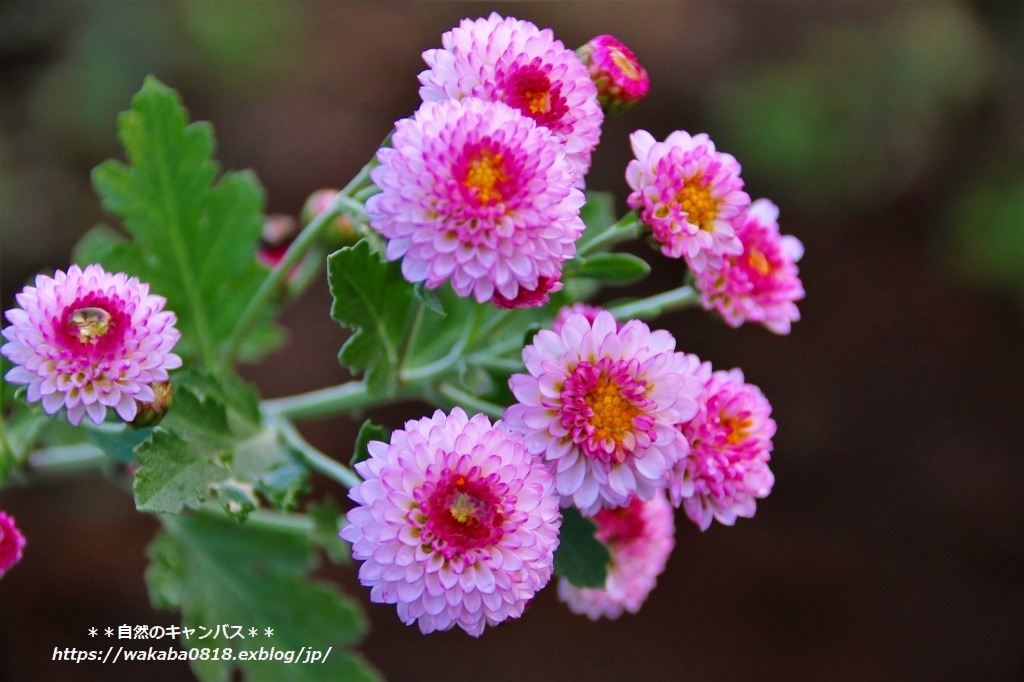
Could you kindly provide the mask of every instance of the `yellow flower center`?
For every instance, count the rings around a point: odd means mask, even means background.
[[[771,267],[765,255],[757,249],[751,248],[748,258],[748,264],[762,275],[768,275],[771,271]]]
[[[622,72],[625,77],[632,80],[639,80],[640,74],[632,60],[627,57],[622,51],[616,48],[609,49],[609,55],[613,62]]]
[[[524,97],[528,105],[531,114],[538,114],[547,113],[551,107],[551,98],[549,90],[545,89],[543,90],[531,90],[524,93]]]
[[[681,191],[675,196],[682,209],[688,214],[688,221],[696,225],[701,229],[713,233],[712,221],[717,214],[718,202],[712,197],[710,189],[707,183],[703,183],[700,172],[687,181]]]
[[[463,180],[463,184],[475,192],[478,199],[482,204],[488,205],[504,199],[497,184],[508,181],[508,176],[503,167],[501,153],[495,154],[485,150],[480,153],[470,161],[468,170]]]
[[[84,307],[75,310],[67,317],[67,324],[82,344],[94,343],[100,338],[106,334],[110,327],[111,316],[106,310],[96,307]]]
[[[749,431],[753,424],[751,419],[740,419],[739,417],[722,415],[720,418],[721,424],[729,431],[726,437],[727,442],[731,445],[738,445],[749,437]]]
[[[638,408],[622,395],[618,384],[602,374],[594,387],[585,394],[584,399],[587,405],[593,410],[593,414],[589,421],[594,428],[596,438],[603,440],[610,438],[618,444],[621,443],[626,433],[632,429],[634,419],[639,412]]]

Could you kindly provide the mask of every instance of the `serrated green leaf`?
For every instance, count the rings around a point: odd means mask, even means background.
[[[385,262],[380,255],[372,252],[366,239],[353,246],[343,248],[328,257],[328,281],[334,301],[331,311],[332,317],[341,324],[356,331],[343,345],[339,354],[339,362],[353,370],[365,370],[365,380],[371,393],[387,394],[394,388],[399,370],[401,340],[412,297],[412,285],[403,278],[399,263]]]
[[[282,661],[195,661],[192,670],[204,681],[230,679],[234,667],[242,668],[247,680],[318,680],[329,679],[365,681],[380,679],[377,673],[347,647],[356,643],[366,630],[366,622],[357,605],[330,586],[310,580],[307,573],[315,566],[308,542],[294,535],[216,520],[203,516],[165,518],[165,528],[147,549],[151,564],[145,576],[152,603],[159,608],[181,608],[185,627],[196,629],[217,624],[241,625],[246,632],[250,627],[274,629],[273,641],[260,638],[232,639],[233,650],[259,651],[260,647],[299,651],[303,647],[331,652],[326,662],[313,665],[286,664]],[[194,637],[180,642],[187,647],[196,646]]]
[[[176,387],[174,405],[160,425],[154,428],[149,438],[134,450],[140,466],[135,478],[134,491],[137,508],[142,511],[170,513],[178,513],[185,507],[197,508],[207,497],[211,488],[229,478],[234,448],[234,438],[228,427],[224,406],[210,398],[202,400],[186,388]]]
[[[560,532],[560,542],[554,558],[554,574],[565,577],[574,585],[581,588],[604,588],[607,578],[607,572],[611,557],[608,548],[595,537],[596,527],[592,521],[582,517],[577,509],[571,507],[562,509],[563,520]]]
[[[128,110],[118,118],[119,135],[130,164],[110,160],[93,171],[93,183],[107,210],[122,219],[131,241],[113,235],[109,229],[99,228],[90,233],[76,251],[77,258],[134,275],[149,283],[153,292],[168,298],[167,308],[176,313],[182,337],[176,352],[212,363],[219,349],[228,339],[241,312],[269,272],[256,262],[255,251],[263,220],[264,192],[251,172],[227,173],[215,184],[218,168],[212,157],[214,146],[212,128],[206,123],[188,123],[187,113],[176,93],[150,76]],[[268,308],[263,327],[271,322],[273,310]],[[266,340],[267,334],[252,334],[253,339]]]
[[[651,270],[649,264],[641,258],[632,254],[621,252],[613,253],[599,253],[583,258],[577,258],[566,264],[565,273],[566,277],[582,277],[595,279],[607,284],[625,285],[637,282],[647,276]]]
[[[440,317],[445,317],[446,315],[443,304],[435,291],[427,289],[422,282],[418,282],[413,287],[413,293],[416,300]]]
[[[142,428],[138,429],[129,429],[116,433],[87,429],[87,435],[90,441],[96,445],[108,455],[122,462],[130,463],[135,461],[134,449],[147,439],[152,432],[152,428]]]
[[[349,463],[349,465],[353,470],[356,464],[369,458],[369,454],[367,446],[370,441],[374,440],[387,442],[389,438],[389,433],[385,428],[372,422],[368,419],[363,422],[358,432],[354,447],[354,451]]]

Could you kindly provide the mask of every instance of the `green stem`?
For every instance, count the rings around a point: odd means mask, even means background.
[[[645,298],[607,308],[618,320],[625,320],[637,318],[646,319],[657,317],[665,312],[693,307],[699,303],[699,295],[691,286],[686,285],[646,298]]]
[[[313,520],[306,514],[297,513],[291,514],[284,514],[267,510],[257,509],[248,514],[245,520],[245,526],[303,537],[307,537],[314,529]],[[222,520],[229,520],[234,521],[235,519],[226,513],[221,506],[209,502],[200,507],[199,513]]]
[[[502,418],[505,408],[502,406],[481,399],[453,385],[443,382],[438,385],[437,389],[438,393],[458,405],[468,409],[470,413],[481,412],[493,418],[498,419]]]
[[[220,357],[221,367],[227,368],[233,365],[241,344],[249,332],[271,301],[281,289],[292,268],[297,265],[308,249],[315,244],[324,230],[339,213],[345,213],[355,220],[362,222],[367,219],[362,203],[353,200],[350,195],[368,179],[370,169],[376,162],[371,161],[339,192],[330,206],[311,220],[292,243],[280,261],[263,282],[238,319]]]
[[[577,257],[583,257],[599,251],[605,251],[620,243],[637,238],[640,234],[644,226],[635,212],[630,212],[599,234],[595,238],[580,245],[577,252]]]
[[[278,419],[272,422],[287,443],[297,450],[307,465],[331,478],[345,487],[351,489],[363,481],[354,471],[323,453],[307,442],[291,422],[284,419]]]
[[[364,381],[351,381],[346,383],[309,392],[280,398],[264,400],[260,406],[269,420],[278,417],[293,419],[313,418],[348,411],[352,411],[370,406],[387,399],[370,395]]]
[[[79,444],[49,448],[32,452],[28,457],[28,468],[34,471],[41,472],[69,473],[88,469],[94,469],[111,461],[109,457],[99,448],[90,444]]]

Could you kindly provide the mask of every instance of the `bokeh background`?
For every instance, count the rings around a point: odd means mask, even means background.
[[[254,168],[268,192],[268,212],[295,214],[313,189],[342,186],[369,158],[395,121],[415,110],[422,51],[440,45],[441,32],[493,9],[549,27],[570,47],[607,32],[631,45],[651,75],[652,94],[627,117],[607,121],[587,186],[616,193],[623,211],[629,132],[643,127],[660,139],[675,129],[706,133],[742,163],[747,190],[779,204],[782,230],[804,241],[802,319],[787,338],[753,327],[733,330],[697,309],[664,316],[657,324],[674,332],[681,348],[725,368],[737,366],[770,397],[779,427],[772,464],[778,482],[753,519],[701,533],[679,513],[676,552],[641,614],[595,624],[567,612],[548,588],[521,619],[471,639],[459,631],[425,637],[399,623],[392,607],[372,605],[348,568],[322,571],[364,603],[373,628],[361,648],[389,680],[1007,680],[1024,678],[1024,449],[1021,438],[1024,332],[1024,4],[1013,2],[675,2],[567,3],[127,2],[14,0],[0,4],[0,230],[3,306],[34,273],[66,267],[73,244],[91,226],[107,220],[89,184],[89,170],[107,157],[122,158],[114,122],[149,72],[180,91],[194,119],[213,121],[224,168]],[[179,614],[150,609],[142,576],[155,519],[135,513],[129,496],[99,475],[0,489],[0,506],[15,514],[29,541],[23,562],[0,582],[0,680],[190,680],[185,664],[110,667],[51,663],[53,647],[85,647],[87,627],[177,623]],[[284,315],[294,343],[247,372],[267,397],[308,390],[347,378],[334,358],[345,333],[330,320],[326,281]],[[355,424],[336,418],[302,425],[310,441],[342,459],[349,453]],[[638,245],[656,269],[649,281],[616,295],[651,292],[677,281],[679,266]],[[372,415],[390,427],[421,414],[424,406],[406,405]],[[321,479],[317,492],[343,494]]]

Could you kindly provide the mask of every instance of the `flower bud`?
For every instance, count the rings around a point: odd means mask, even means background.
[[[634,54],[628,47],[610,35],[602,35],[594,38],[577,50],[577,55],[586,66],[598,90],[598,99],[606,113],[610,115],[622,115],[647,94],[650,84],[647,72],[639,63]]]
[[[323,232],[323,240],[327,251],[332,252],[344,246],[349,246],[355,244],[361,236],[348,215],[339,214],[331,222]],[[322,189],[314,192],[307,199],[302,209],[300,218],[301,224],[304,227],[320,214],[331,206],[338,194],[338,190],[330,189]]]
[[[26,543],[25,539],[15,524],[14,518],[0,510],[0,577],[21,560],[23,549]]]
[[[154,395],[154,400],[147,402],[139,402],[138,409],[135,419],[130,422],[130,427],[139,428],[154,426],[160,422],[171,406],[173,401],[173,387],[169,380],[151,385]]]
[[[539,276],[538,286],[533,290],[520,286],[518,294],[512,299],[506,298],[496,291],[490,301],[497,307],[503,309],[513,309],[539,307],[549,302],[549,293],[555,293],[561,290],[563,285],[558,277]]]
[[[257,256],[257,260],[268,267],[273,268],[279,263],[299,232],[299,225],[293,217],[281,214],[267,215],[261,235]]]

